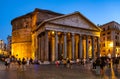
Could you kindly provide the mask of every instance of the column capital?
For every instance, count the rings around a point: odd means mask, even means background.
[[[97,37],[97,39],[100,39],[100,37]]]
[[[71,33],[72,36],[76,35],[74,34],[76,33]]]
[[[87,37],[89,37],[89,35],[84,35]]]
[[[58,31],[55,31],[55,35],[58,35]]]
[[[92,36],[90,37],[93,39],[96,37]]]
[[[63,32],[64,35],[67,35],[67,32]]]
[[[82,34],[79,34],[79,36],[82,36]]]
[[[46,34],[48,35],[48,32],[50,31],[46,30],[45,33]]]
[[[50,30],[45,30],[45,32],[48,32]]]
[[[87,38],[89,35],[86,35]]]

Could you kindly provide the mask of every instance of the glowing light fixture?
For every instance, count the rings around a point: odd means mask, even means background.
[[[52,31],[52,35],[53,34],[56,32]]]
[[[110,42],[109,47],[113,47],[113,42]]]

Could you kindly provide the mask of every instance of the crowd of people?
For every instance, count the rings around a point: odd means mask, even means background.
[[[118,69],[120,61],[120,57],[116,57],[110,58],[106,56],[102,57],[99,57],[95,59],[88,59],[90,60],[82,59],[78,59],[74,60],[74,61],[68,58],[64,59],[63,59],[60,61],[55,61],[56,67],[60,67],[58,66],[61,64],[65,65],[63,66],[67,68],[72,68],[72,64],[75,64],[84,65],[88,63],[91,63],[92,65],[91,69],[98,71],[100,71],[100,73],[104,73],[104,68],[106,67],[111,68],[111,63],[114,67],[115,69],[116,67],[116,71]],[[29,66],[36,62],[37,64],[41,64],[42,62],[39,60],[34,60],[31,58],[21,58],[23,59],[19,58],[18,59],[13,56],[9,56],[7,57],[6,57],[4,61],[6,68],[7,69],[11,67],[12,67],[12,65],[16,64],[18,69],[20,69],[24,71],[26,67],[31,67]]]
[[[26,58],[25,60],[24,56],[21,60],[21,58],[18,59],[13,56],[8,56],[4,59],[4,63],[6,67],[6,69],[10,69],[9,68],[14,66],[15,65],[18,67],[16,68],[24,71],[27,65],[28,68],[29,67],[33,64],[33,59],[31,58]]]
[[[100,67],[100,71],[102,75],[104,72],[104,68],[106,67],[111,68],[111,66],[115,68],[117,71],[120,61],[120,57],[116,57],[110,58],[106,56],[98,58],[95,58],[97,59],[93,61],[93,69],[98,69],[95,67]]]
[[[104,72],[104,68],[106,67],[111,68],[111,64],[113,68],[117,70],[118,70],[119,65],[120,61],[120,57],[116,57],[110,58],[108,56],[104,56],[102,57],[98,57],[95,59],[88,59],[90,60],[82,59],[78,59],[74,60],[74,61],[69,59],[69,58],[61,60],[62,61],[56,61],[55,65],[56,63],[56,67],[57,67],[61,64],[62,64],[65,66],[63,67],[72,68],[72,64],[77,64],[81,65],[92,64],[90,65],[92,70],[95,70],[97,74],[103,74]]]

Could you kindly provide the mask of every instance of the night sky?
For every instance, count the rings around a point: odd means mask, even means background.
[[[15,18],[23,15],[33,11],[36,8],[51,10],[59,13],[68,14],[73,12],[78,11],[84,15],[87,18],[95,24],[99,24],[101,25],[111,21],[115,21],[119,23],[120,23],[120,0],[0,0],[0,39],[4,40],[6,43],[7,37],[9,34],[10,36],[12,31],[11,20]]]

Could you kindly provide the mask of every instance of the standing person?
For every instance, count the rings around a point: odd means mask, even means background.
[[[20,69],[21,65],[21,60],[20,57],[17,61],[18,65],[18,69]]]
[[[25,68],[26,62],[24,57],[23,56],[22,63],[22,69],[24,72]]]
[[[81,58],[81,65],[84,65],[83,58]]]
[[[79,64],[80,63],[80,59],[76,59],[76,63]]]
[[[5,64],[7,70],[8,67],[7,58],[5,58]]]
[[[33,63],[33,59],[31,57],[29,61],[30,67],[31,67]]]
[[[96,62],[97,61],[93,60],[93,69],[96,69]]]
[[[59,61],[57,60],[55,63],[57,68],[59,65]]]
[[[107,58],[107,64],[110,69],[111,67],[111,59],[109,58]]]
[[[106,64],[104,59],[101,59],[100,67],[101,71],[101,75],[105,74],[104,73],[104,69],[105,65]]]
[[[116,71],[118,68],[119,62],[119,58],[117,57],[116,56],[115,61]]]
[[[10,58],[8,57],[5,59],[5,63],[6,69],[9,68],[10,68]]]
[[[63,66],[66,67],[66,59],[62,59]]]
[[[27,57],[26,64],[29,68],[30,61]]]
[[[100,65],[101,61],[100,58],[97,58],[95,62],[96,62],[96,74],[100,74]]]
[[[70,61],[68,57],[67,59],[67,68],[71,67],[70,66]]]
[[[30,64],[33,64],[33,60],[34,59],[30,58]]]

